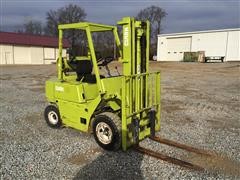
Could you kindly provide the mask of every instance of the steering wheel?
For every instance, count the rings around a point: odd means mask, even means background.
[[[97,65],[102,66],[106,66],[107,65],[114,60],[114,58],[109,56],[110,57],[101,58],[96,61],[100,64]]]
[[[97,59],[97,63],[99,63],[105,60],[105,58],[101,57]]]

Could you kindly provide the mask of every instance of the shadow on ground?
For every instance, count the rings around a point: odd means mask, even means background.
[[[89,163],[85,166],[78,172],[74,178],[74,180],[83,179],[143,179],[143,178],[141,170],[141,163],[143,159],[143,155],[142,155],[131,150],[130,150],[126,152],[106,152],[106,151],[90,163]]]

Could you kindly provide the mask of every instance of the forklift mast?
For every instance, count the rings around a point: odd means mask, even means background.
[[[129,147],[138,144],[140,140],[150,136],[154,136],[156,131],[160,130],[160,72],[149,73],[149,53],[150,25],[148,21],[137,21],[133,18],[129,17],[124,17],[120,22],[119,20],[118,25],[122,25],[123,34],[122,57],[123,68],[122,89],[121,99],[122,105],[121,109],[122,113],[122,147],[124,151]]]
[[[119,20],[118,25],[122,25],[123,35],[123,52],[122,56],[123,70],[123,75],[127,76],[130,75],[138,74],[143,73],[148,73],[149,59],[149,23],[147,20],[146,22],[140,21],[135,21],[135,19],[130,17],[125,17],[120,22]]]

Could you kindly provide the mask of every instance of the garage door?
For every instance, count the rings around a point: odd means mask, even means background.
[[[0,45],[0,64],[13,64],[13,46],[7,45]]]
[[[168,38],[167,41],[167,57],[168,61],[179,61],[183,60],[183,58],[184,52],[188,52],[191,51],[191,41],[192,37],[177,37],[175,38]]]
[[[43,48],[39,47],[31,47],[31,63],[34,64],[42,64],[44,63],[43,58]]]
[[[18,46],[14,46],[14,60],[15,64],[31,64],[31,58],[30,47],[24,47]]]

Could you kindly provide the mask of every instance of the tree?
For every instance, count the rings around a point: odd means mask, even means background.
[[[96,56],[99,56],[106,57],[110,56],[113,57],[114,55],[114,42],[115,44],[114,36],[111,30],[106,32],[99,32],[93,33],[93,39],[94,45],[96,52],[101,53]],[[100,57],[96,57],[98,58]]]
[[[157,43],[157,35],[160,34],[160,33],[162,29],[162,21],[167,15],[167,14],[164,9],[161,8],[157,6],[151,6],[144,9],[140,10],[141,11],[137,14],[136,19],[146,21],[144,20],[149,20],[151,25],[151,42],[152,40],[151,47],[152,47],[150,50],[151,57],[156,53]]]
[[[46,20],[47,20],[45,31],[46,34],[53,36],[57,36],[58,34],[58,24],[74,23],[84,21],[86,17],[86,13],[85,13],[84,9],[77,5],[70,4],[66,6],[58,9],[56,10],[50,10],[47,14]],[[80,41],[80,37],[84,37],[83,33],[80,33],[79,30],[69,30],[64,33],[64,37],[68,39],[72,45],[72,47],[76,46]]]
[[[43,27],[41,22],[36,20],[28,20],[27,22],[22,25],[24,26],[18,27],[17,28],[16,32],[22,33],[26,33],[31,34],[39,35],[43,34]]]

